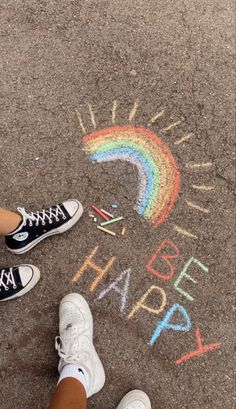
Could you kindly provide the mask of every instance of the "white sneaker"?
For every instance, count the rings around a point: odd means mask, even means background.
[[[143,392],[139,390],[135,390],[130,392],[122,399],[122,400],[118,406],[117,409],[151,409],[151,404],[150,400],[147,395]]]
[[[93,318],[89,307],[85,299],[80,294],[72,293],[63,298],[60,304],[59,313],[59,330],[60,336],[56,338],[56,348],[60,357],[58,369],[61,374],[62,369],[67,363],[81,366],[85,368],[89,375],[89,386],[87,392],[87,397],[90,397],[101,390],[105,382],[105,374],[103,366],[93,345]]]

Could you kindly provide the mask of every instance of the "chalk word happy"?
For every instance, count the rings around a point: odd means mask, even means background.
[[[113,292],[117,293],[120,298],[120,312],[122,315],[127,312],[127,319],[130,320],[135,315],[144,310],[151,314],[158,316],[164,311],[167,301],[167,296],[165,290],[157,285],[153,285],[147,289],[140,299],[132,306],[131,310],[127,311],[128,304],[130,281],[133,276],[130,267],[126,270],[121,272],[116,279],[96,295],[97,300],[101,300],[105,297],[108,297]],[[170,240],[164,240],[157,248],[155,252],[149,260],[146,266],[147,271],[159,280],[170,281],[173,277],[175,272],[175,268],[171,261],[180,256],[180,251],[176,244]],[[189,332],[193,327],[191,318],[187,310],[183,305],[176,303],[171,306],[165,313],[162,319],[158,321],[154,329],[148,342],[148,347],[153,347],[161,335],[170,330],[178,332]],[[96,274],[88,290],[92,293],[95,292],[108,272],[114,264],[116,257],[111,257],[105,266],[99,266],[95,261],[99,247],[98,246],[93,249],[90,255],[86,257],[82,266],[72,279],[72,283],[78,283],[81,277],[87,272],[91,271]],[[208,273],[208,269],[204,264],[194,257],[191,257],[186,263],[173,284],[175,290],[182,294],[190,303],[194,300],[193,296],[185,290],[183,280],[188,280],[195,284],[198,282],[190,274],[190,268],[194,265],[199,269],[199,273]],[[215,343],[204,345],[202,339],[199,327],[195,327],[195,335],[197,348],[175,360],[177,365],[188,360],[193,357],[199,356],[220,347],[220,343]],[[154,295],[157,302],[156,308],[152,308],[149,304],[150,294]],[[157,269],[158,261],[167,268],[167,271],[161,271]],[[176,323],[173,319],[175,317],[176,322],[176,313],[183,318]]]

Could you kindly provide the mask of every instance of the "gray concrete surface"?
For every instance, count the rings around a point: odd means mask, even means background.
[[[1,265],[10,265],[22,262],[34,263],[41,269],[42,279],[35,289],[18,301],[1,304],[0,363],[0,409],[44,409],[57,382],[57,357],[54,351],[54,338],[57,334],[58,304],[62,296],[71,291],[81,292],[89,300],[95,321],[95,343],[105,365],[107,376],[105,388],[90,400],[89,409],[114,409],[122,396],[132,388],[143,388],[151,397],[154,409],[217,409],[233,407],[233,340],[234,230],[233,195],[234,183],[233,146],[235,137],[233,88],[234,20],[233,2],[229,0],[147,1],[13,0],[2,0],[0,6],[0,82],[1,206],[14,209],[19,205],[34,210],[70,197],[77,197],[85,206],[85,215],[77,226],[62,236],[47,240],[23,257],[11,256],[1,242]],[[158,111],[165,108],[165,115],[149,128],[162,137],[170,148],[181,170],[181,193],[169,219],[156,230],[132,210],[137,193],[137,175],[132,166],[123,163],[94,165],[82,150],[82,134],[76,113],[79,109],[87,133],[93,131],[88,110],[88,102],[94,108],[98,130],[111,126],[111,109],[114,98],[118,101],[117,124],[126,125],[135,100],[139,99],[140,105],[134,120],[135,125],[146,127],[149,119]],[[168,301],[165,311],[174,303],[182,304],[192,317],[193,329],[188,333],[165,332],[151,349],[147,345],[157,321],[163,318],[164,312],[157,317],[144,310],[127,321],[129,310],[151,285],[161,286],[166,292]],[[123,239],[107,236],[96,230],[87,214],[91,203],[106,207],[115,202],[120,204],[119,213],[126,216],[127,237]],[[174,278],[166,283],[151,275],[144,266],[163,239],[173,240],[181,250]],[[71,284],[72,277],[82,264],[84,259],[96,245],[100,245],[96,262],[103,264],[112,256],[118,257],[116,263],[94,294],[87,289],[93,276],[89,273],[76,285]],[[192,255],[209,267],[209,274],[196,271],[197,284],[187,287],[196,298],[191,303],[173,288],[174,282],[186,262]],[[99,301],[95,297],[128,266],[133,272],[129,295],[129,306],[123,317],[119,312],[119,299],[115,293]],[[195,326],[200,328],[205,343],[221,343],[220,348],[176,366],[175,360],[195,348]],[[175,223],[196,234],[198,239],[190,239],[173,231]],[[186,169],[187,162],[213,162],[209,169]],[[192,184],[212,184],[216,190],[206,192],[193,190]],[[209,209],[208,214],[186,207],[186,199]],[[192,139],[179,147],[173,142],[188,132],[194,132]],[[182,123],[171,132],[161,133],[160,129],[180,119]]]

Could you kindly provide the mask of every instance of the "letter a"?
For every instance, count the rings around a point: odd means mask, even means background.
[[[131,269],[126,269],[128,270],[123,271],[116,280],[109,285],[107,289],[103,290],[98,296],[97,299],[100,300],[106,296],[109,292],[113,290],[117,292],[121,297],[121,301],[120,312],[123,313],[125,309],[127,301],[129,285],[130,279]],[[117,286],[118,283],[122,281],[122,280],[126,280],[125,281],[123,288]]]

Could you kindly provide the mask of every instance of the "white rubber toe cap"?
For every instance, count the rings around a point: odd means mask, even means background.
[[[59,314],[59,327],[60,335],[63,334],[68,324],[72,324],[79,325],[82,332],[86,329],[88,337],[92,340],[93,336],[93,318],[88,304],[84,297],[77,293],[71,293],[65,296],[64,296],[60,303]]]
[[[143,392],[139,390],[135,390],[130,392],[122,399],[122,400],[118,406],[117,409],[151,409],[151,404],[150,400],[147,395]]]
[[[28,289],[33,288],[39,280],[40,278],[40,272],[38,268],[32,265],[20,265],[19,268],[19,272],[21,279],[21,280],[23,287],[29,286],[28,287]]]
[[[74,199],[69,199],[71,200],[66,200],[63,204],[67,211],[71,217],[74,217],[76,213],[79,213],[80,215],[81,216],[83,212],[83,207],[81,203],[78,200]]]

